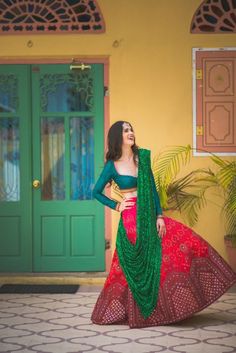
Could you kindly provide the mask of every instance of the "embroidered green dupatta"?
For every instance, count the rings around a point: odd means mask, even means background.
[[[160,278],[161,254],[161,241],[157,233],[154,197],[152,192],[151,177],[150,151],[145,149],[139,149],[138,153],[139,157],[137,193],[137,234],[136,243],[132,244],[128,239],[126,233],[123,223],[122,216],[120,219],[117,236],[116,246],[120,264],[122,268],[133,296],[144,318],[149,317],[155,308],[157,303]]]

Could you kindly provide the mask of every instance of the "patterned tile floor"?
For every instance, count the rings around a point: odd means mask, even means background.
[[[82,286],[76,294],[23,294],[0,294],[0,352],[35,353],[77,353],[81,352],[100,353],[145,353],[166,352],[211,353],[236,352],[236,288],[231,289],[212,305],[193,317],[180,323],[173,325],[139,329],[130,329],[126,326],[100,326],[92,324],[90,320],[91,312],[101,287]]]

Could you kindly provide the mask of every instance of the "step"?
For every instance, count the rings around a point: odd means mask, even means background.
[[[68,284],[91,285],[103,285],[107,276],[107,272],[63,272],[33,273],[32,272],[28,273],[24,272],[25,273],[0,273],[0,284]]]

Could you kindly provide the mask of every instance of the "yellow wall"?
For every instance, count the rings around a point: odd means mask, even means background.
[[[49,56],[58,57],[67,55],[71,57],[78,56],[89,56],[110,55],[110,112],[111,122],[120,119],[128,119],[134,126],[138,144],[142,147],[150,148],[153,155],[166,146],[180,144],[192,144],[192,47],[221,47],[234,46],[236,42],[236,34],[204,35],[190,35],[189,30],[192,16],[202,0],[98,0],[106,22],[106,33],[99,35],[50,35],[0,36],[0,57],[26,57]],[[222,219],[217,206],[211,205],[201,213],[200,222],[194,229],[200,233],[225,257],[223,238],[224,231]],[[210,164],[208,157],[195,157],[191,167],[206,167]],[[115,239],[118,215],[113,211],[113,240]],[[28,40],[33,40],[32,48],[27,47]]]

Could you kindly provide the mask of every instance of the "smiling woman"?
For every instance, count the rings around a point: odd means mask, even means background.
[[[107,160],[103,170],[93,190],[94,197],[105,205],[121,213],[117,236],[116,247],[113,258],[110,271],[93,311],[91,319],[95,324],[127,324],[131,327],[142,327],[169,324],[185,319],[209,305],[224,293],[236,280],[236,275],[229,266],[210,245],[190,228],[168,217],[163,217],[159,197],[155,185],[151,167],[149,150],[138,148],[135,141],[135,135],[131,124],[125,121],[118,121],[111,126],[108,135],[108,151],[106,155]],[[121,202],[109,198],[103,194],[103,190],[107,183],[111,183],[112,180],[117,184],[123,194],[123,198]]]

